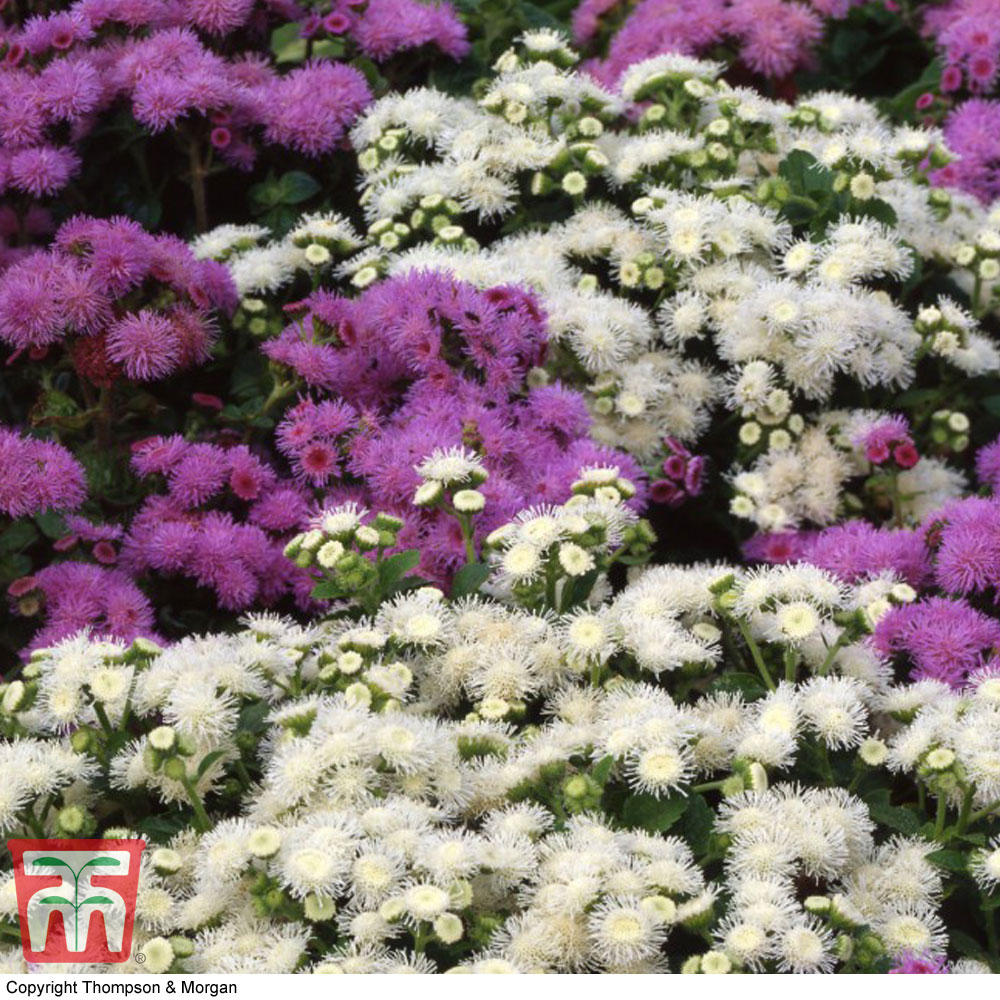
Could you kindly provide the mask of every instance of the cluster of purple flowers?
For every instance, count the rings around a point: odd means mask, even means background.
[[[305,603],[312,582],[281,555],[286,538],[306,524],[310,511],[307,498],[292,482],[281,479],[272,467],[242,445],[228,448],[205,442],[189,442],[178,436],[150,438],[136,444],[133,450],[133,468],[143,478],[161,477],[167,491],[149,496],[136,514],[122,540],[120,567],[137,577],[151,571],[170,576],[182,575],[215,592],[220,607],[240,611],[258,602],[270,605],[292,590]]]
[[[439,511],[415,513],[411,501],[421,481],[413,468],[435,448],[471,447],[481,455],[491,477],[481,488],[487,499],[486,511],[476,520],[480,537],[532,504],[565,502],[582,466],[614,464],[640,488],[632,503],[640,507],[646,499],[645,475],[630,456],[594,444],[587,435],[590,419],[582,395],[555,383],[529,387],[528,373],[544,359],[546,347],[545,319],[535,297],[519,288],[505,285],[482,291],[440,273],[416,273],[376,283],[354,300],[319,291],[302,304],[303,316],[262,349],[271,360],[291,368],[320,399],[304,398],[286,414],[278,429],[278,447],[290,460],[299,479],[321,488],[346,471],[355,482],[340,482],[325,502],[356,500],[374,509],[403,515],[407,523],[399,538],[404,547],[419,545],[424,553],[423,573],[444,580],[465,558],[459,525]]]
[[[985,93],[992,89],[997,77],[1000,48],[1000,13],[994,0],[953,0],[940,5],[928,5],[923,20],[923,32],[932,38],[945,63],[940,85],[944,92],[952,92],[965,87],[974,93]]]
[[[813,49],[823,36],[825,18],[843,18],[856,0],[812,0],[808,4],[791,0],[640,0],[610,42],[606,58],[589,63],[590,71],[605,84],[612,86],[630,64],[668,52],[696,55],[706,54],[711,47],[725,42],[734,48],[741,63],[752,72],[779,80],[810,63]],[[583,0],[572,15],[575,41],[583,46],[601,30],[602,19],[622,8],[621,0]]]
[[[898,415],[885,415],[873,420],[860,430],[853,443],[862,448],[867,459],[873,466],[881,466],[891,461],[901,469],[911,468],[918,462],[920,457],[909,431],[909,424],[905,417]]]
[[[297,477],[316,487],[326,486],[331,479],[342,476],[347,433],[357,427],[357,416],[351,407],[336,400],[324,400],[318,403],[307,397],[287,411],[277,430],[277,446],[290,462]]]
[[[155,614],[151,603],[128,574],[117,569],[76,561],[51,563],[31,576],[16,580],[7,590],[22,615],[43,615],[45,623],[35,634],[25,652],[48,646],[84,630],[96,637],[119,639],[127,643],[139,637],[162,641],[155,630]]]
[[[0,514],[14,518],[27,516],[49,510],[74,510],[84,501],[87,491],[84,470],[68,450],[57,443],[20,435],[12,429],[0,426]]]
[[[661,464],[662,478],[654,480],[650,485],[650,498],[657,503],[665,503],[671,506],[679,506],[685,499],[696,496],[701,492],[705,467],[704,457],[694,455],[675,438],[669,437],[663,440],[668,454]]]
[[[212,310],[232,311],[237,296],[227,270],[217,262],[196,260],[185,243],[171,236],[150,236],[137,224],[126,219],[100,220],[79,216],[61,226],[50,249],[31,253],[0,275],[0,339],[20,353],[27,350],[42,351],[62,341],[70,351],[77,372],[96,385],[108,385],[123,374],[136,381],[155,380],[207,358],[215,333]]]
[[[997,154],[996,136],[1000,127],[1000,101],[973,98],[963,102],[951,111],[945,120],[944,133],[948,147],[958,158],[931,174],[935,185],[958,188],[974,195],[987,204],[1000,197],[1000,159]]]
[[[378,61],[402,51],[432,45],[455,60],[464,57],[470,48],[465,27],[458,18],[452,5],[446,2],[425,3],[418,0],[334,0],[322,4],[322,11],[313,11],[302,24],[302,35],[308,38],[328,36],[349,38],[368,56]]]

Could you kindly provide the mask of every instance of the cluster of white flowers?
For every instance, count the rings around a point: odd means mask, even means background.
[[[1,746],[0,831],[95,831],[100,813],[94,781],[105,767],[115,791],[149,795],[168,809],[195,804],[195,820],[172,834],[153,833],[140,881],[136,939],[148,960],[111,971],[276,972],[416,972],[442,969],[435,956],[463,943],[443,972],[668,971],[663,945],[678,926],[688,931],[681,972],[824,971],[913,954],[943,954],[942,874],[929,860],[937,845],[914,836],[875,839],[879,814],[828,774],[822,784],[770,783],[836,753],[859,776],[901,771],[971,823],[997,809],[1000,796],[1000,680],[986,672],[957,693],[937,681],[898,686],[862,635],[889,606],[914,599],[913,590],[886,575],[849,588],[816,568],[802,565],[749,571],[713,566],[646,569],[614,598],[598,597],[560,616],[481,594],[450,601],[434,587],[405,591],[383,603],[373,618],[332,618],[304,627],[273,615],[251,615],[236,635],[191,638],[164,650],[144,641],[129,647],[77,637],[35,654],[23,679],[3,688],[3,717],[25,735]],[[655,683],[664,671],[695,679],[721,660],[724,644],[730,655],[788,670],[775,684],[764,667],[757,690],[724,688],[677,699]],[[583,475],[578,506],[525,516],[509,528],[540,548],[571,546],[577,507],[621,505],[592,495],[607,476]],[[1000,848],[983,844],[969,869],[986,892],[1000,884]],[[318,516],[316,528],[340,539],[359,529],[365,512],[343,508]],[[11,876],[0,876],[0,920],[17,913]],[[145,729],[140,739],[108,742],[128,716]],[[213,821],[207,810],[228,799],[232,818]],[[0,969],[20,969],[20,955],[0,951]],[[679,836],[662,834],[687,813]],[[546,721],[521,727],[527,713]],[[714,811],[704,795],[722,795]]]

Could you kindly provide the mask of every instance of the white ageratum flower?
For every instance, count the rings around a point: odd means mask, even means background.
[[[1000,840],[994,839],[987,848],[973,853],[970,863],[970,870],[977,883],[987,891],[992,892],[1000,885]]]
[[[559,563],[567,575],[571,577],[581,576],[593,570],[595,565],[593,555],[582,547],[574,543],[567,542],[560,545],[558,552]]]
[[[503,553],[500,560],[500,564],[505,575],[516,583],[527,582],[533,579],[537,576],[542,564],[541,554],[536,546],[526,543],[520,543],[512,546]]]
[[[485,506],[486,500],[485,496],[477,490],[471,489],[464,489],[455,493],[453,497],[453,503],[456,510],[461,513],[477,513],[483,510]]]
[[[454,447],[449,449],[436,449],[415,467],[415,471],[423,480],[433,480],[447,486],[459,483],[471,482],[475,484],[485,482],[488,477],[488,472],[473,451],[462,447]]]

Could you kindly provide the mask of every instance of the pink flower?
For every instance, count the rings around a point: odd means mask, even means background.
[[[917,464],[920,456],[916,448],[912,442],[905,442],[894,447],[893,457],[897,465],[904,469],[910,468]]]
[[[948,65],[942,73],[941,82],[941,88],[943,92],[947,93],[956,91],[962,86],[962,71],[958,66],[952,65]]]
[[[102,564],[107,565],[114,565],[118,560],[118,554],[112,542],[103,540],[96,543],[92,550],[95,559]]]

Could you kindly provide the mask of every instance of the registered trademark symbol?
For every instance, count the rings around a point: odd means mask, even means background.
[[[134,957],[135,962],[140,965],[145,963],[146,957],[143,952],[138,952]]]

